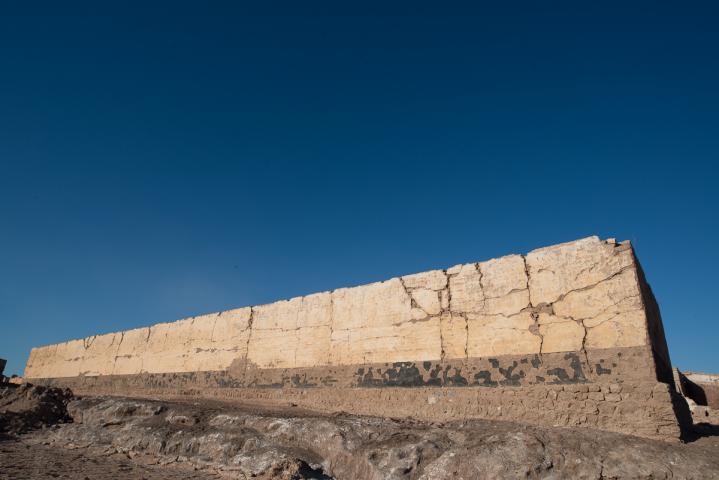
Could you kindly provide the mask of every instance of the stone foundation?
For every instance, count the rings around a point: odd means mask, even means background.
[[[498,418],[547,425],[580,425],[663,439],[678,438],[685,416],[676,405],[670,363],[659,310],[629,244],[590,238],[498,259],[396,278],[366,286],[340,289],[255,307],[249,307],[33,349],[24,375],[31,381],[69,386],[79,393],[149,396],[191,395],[297,405],[324,411],[443,420],[462,418]]]

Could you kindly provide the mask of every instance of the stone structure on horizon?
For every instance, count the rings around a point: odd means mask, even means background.
[[[659,310],[630,244],[593,237],[491,260],[405,276],[353,288],[343,288],[264,305],[240,308],[121,332],[105,334],[32,349],[24,375],[29,382],[68,386],[80,394],[110,394],[128,396],[196,395],[265,403],[298,405],[315,410],[442,420],[476,418],[523,421],[543,425],[585,426],[662,439],[677,439],[687,419],[686,407],[675,393],[670,361]]]

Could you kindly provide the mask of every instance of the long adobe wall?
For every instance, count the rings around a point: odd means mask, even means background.
[[[78,392],[126,395],[198,395],[274,403],[294,404],[325,411],[347,411],[361,414],[411,416],[430,419],[493,418],[526,421],[539,424],[588,426],[660,438],[677,438],[681,432],[672,385],[671,367],[658,308],[629,243],[590,238],[496,259],[400,277],[368,285],[325,292],[259,306],[241,308],[128,331],[95,336],[32,349],[24,375],[36,382],[69,386]]]

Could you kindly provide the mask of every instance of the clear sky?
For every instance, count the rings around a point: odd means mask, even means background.
[[[0,10],[0,356],[9,359],[7,373],[22,373],[30,347],[326,290],[515,253],[594,234],[632,240],[662,309],[673,364],[685,369],[719,372],[719,320],[716,309],[719,232],[719,12],[716,2],[355,2],[172,2],[4,2]]]

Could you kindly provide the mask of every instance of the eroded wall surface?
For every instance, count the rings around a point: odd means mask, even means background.
[[[498,387],[536,388],[540,386],[600,383],[619,385],[629,382],[651,393],[669,360],[659,315],[629,243],[589,238],[496,259],[410,275],[358,287],[344,288],[264,305],[236,309],[128,331],[96,336],[33,349],[24,374],[27,378],[68,385],[80,390],[114,393],[210,394],[220,396],[255,396],[264,389],[300,389],[306,393],[283,393],[285,398],[299,395],[298,401],[328,409],[354,404],[355,400],[313,403],[309,389],[337,390],[412,387],[419,403],[427,396],[419,392],[429,388]],[[602,410],[588,406],[586,398],[558,406],[558,412],[588,411],[564,423],[606,427],[612,416],[623,419],[614,424],[633,424],[618,403]],[[656,422],[648,428],[659,436],[678,431],[677,423],[668,428],[665,398],[657,404]],[[612,405],[622,394],[608,391]],[[523,419],[516,411],[509,418]],[[417,411],[434,411],[425,405]]]

